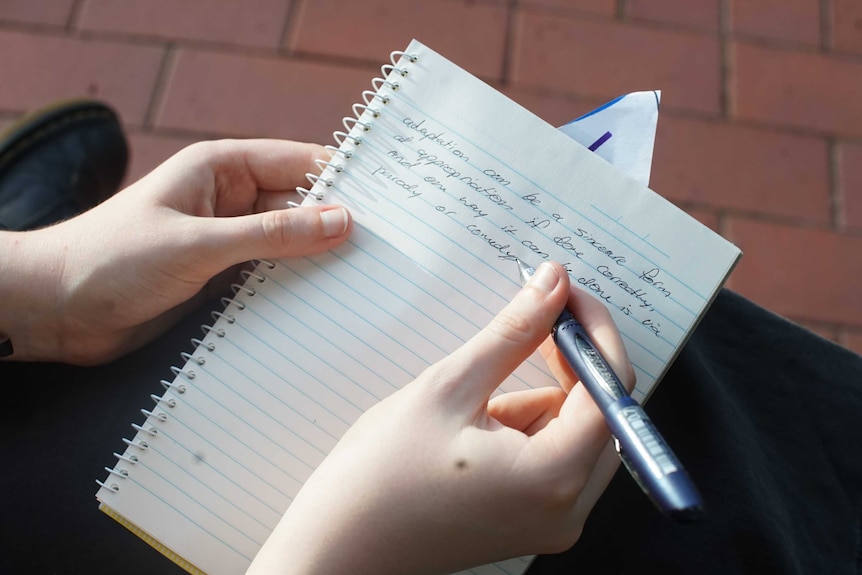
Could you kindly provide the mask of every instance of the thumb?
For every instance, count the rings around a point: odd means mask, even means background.
[[[346,240],[352,227],[352,219],[348,211],[341,206],[327,205],[266,211],[249,215],[232,217],[200,218],[198,239],[204,244],[204,251],[212,264],[221,269],[253,259],[274,259],[301,256],[332,249]]]
[[[450,377],[439,378],[453,383],[446,395],[452,400],[453,408],[471,410],[486,403],[493,392],[519,365],[529,357],[549,334],[554,323],[565,304],[569,293],[569,281],[565,270],[558,263],[543,263],[525,286],[503,310],[483,329],[451,355],[435,365]]]

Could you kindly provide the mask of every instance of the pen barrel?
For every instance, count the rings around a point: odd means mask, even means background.
[[[702,510],[701,497],[693,483],[677,458],[639,404],[629,396],[611,405],[606,414],[606,419],[613,435],[619,455],[631,474],[660,510],[678,520],[685,522],[695,520]]]
[[[559,317],[554,327],[553,338],[561,354],[577,374],[584,386],[603,414],[615,440],[618,453],[630,473],[644,491],[662,512],[679,521],[687,522],[696,519],[702,510],[700,496],[681,464],[638,403],[632,399],[611,368],[599,352],[581,324],[566,310]]]
[[[613,404],[629,394],[609,365],[601,355],[583,326],[573,316],[568,310],[564,310],[559,317],[552,333],[555,343],[561,354],[577,374],[583,384],[603,413],[607,411]]]

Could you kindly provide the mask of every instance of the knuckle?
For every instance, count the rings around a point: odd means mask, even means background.
[[[263,213],[260,222],[262,234],[268,244],[279,250],[292,247],[293,235],[291,232],[291,218],[289,212],[278,210]]]
[[[458,375],[456,370],[445,359],[429,366],[423,372],[413,383],[413,387],[421,387],[422,391],[429,405],[446,396],[448,391],[452,388],[457,386],[461,379]]]
[[[558,478],[548,480],[543,488],[544,494],[544,504],[547,509],[552,512],[568,512],[574,505],[582,491],[582,482],[575,478]]]
[[[549,533],[547,538],[543,542],[543,548],[539,551],[544,554],[553,554],[565,552],[575,544],[581,536],[583,529],[581,525],[568,525]]]
[[[591,470],[576,467],[559,465],[559,466],[546,467],[541,480],[532,485],[534,490],[533,495],[536,499],[536,505],[552,515],[557,516],[568,516],[577,503],[582,494]],[[560,461],[565,460],[561,456]]]
[[[523,314],[513,311],[507,311],[498,315],[490,325],[491,330],[498,336],[505,340],[518,345],[532,342],[536,335],[536,330],[531,320]]]

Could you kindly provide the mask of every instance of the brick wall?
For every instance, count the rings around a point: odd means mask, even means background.
[[[661,88],[663,96],[652,183],[654,189],[739,245],[746,254],[728,283],[731,288],[845,346],[862,353],[862,93],[862,3],[855,0],[175,0],[0,0],[0,128],[24,111],[60,98],[91,95],[114,104],[126,123],[133,151],[130,179],[141,175],[179,148],[200,138],[266,136],[327,142],[389,54],[416,37],[488,81],[553,124],[560,124],[623,92]]]

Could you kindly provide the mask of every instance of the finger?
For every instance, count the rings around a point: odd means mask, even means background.
[[[523,432],[528,435],[532,435],[544,427],[548,422],[557,417],[559,410],[566,398],[566,393],[558,387],[543,387],[507,393],[492,398],[488,405],[488,414],[503,425]]]
[[[599,409],[582,385],[576,385],[567,396],[560,409],[557,417],[550,421],[530,438],[530,460],[526,465],[547,477],[559,479],[561,485],[569,485],[574,493],[579,493],[586,483],[592,472],[600,455],[607,445],[611,437],[610,431]]]
[[[533,438],[537,457],[536,466],[541,460],[544,465],[558,466],[565,473],[578,468],[582,473],[572,479],[586,481],[587,474],[610,439],[610,431],[601,412],[583,385],[576,385],[579,378],[565,360],[551,339],[543,343],[540,351],[547,361],[550,369],[565,390],[569,392],[556,419]],[[572,286],[567,304],[568,308],[589,334],[593,342],[627,389],[634,389],[635,375],[619,333],[607,308],[598,299]]]
[[[195,220],[197,229],[196,239],[203,261],[212,269],[219,271],[235,264],[257,258],[274,259],[306,255],[334,248],[348,237],[353,224],[348,210],[340,206],[328,205],[278,210],[228,218],[199,218]]]
[[[584,291],[572,286],[567,306],[577,320],[581,323],[604,358],[629,392],[633,390],[635,382],[635,374],[619,332],[607,308],[600,301]],[[569,391],[579,379],[560,353],[553,340],[549,339],[538,348],[552,372],[565,390]]]
[[[558,382],[561,388],[567,393],[579,382],[579,376],[569,367],[553,340],[552,336],[549,335],[538,348],[540,354],[545,361],[554,377]]]
[[[310,186],[305,173],[320,173],[314,160],[330,158],[324,148],[316,144],[270,139],[251,140],[223,140],[197,143],[186,148],[165,163],[164,177],[192,177],[195,184],[183,183],[199,187],[207,192],[207,199],[212,215],[221,216],[241,215],[253,211],[260,191],[291,191],[302,186]],[[189,166],[200,166],[190,174]]]
[[[317,144],[271,139],[253,139],[249,140],[224,140],[212,142],[214,150],[206,152],[210,166],[217,176],[230,176],[233,171],[240,175],[247,174],[256,187],[265,190],[287,190],[308,184],[305,174],[309,172],[316,173],[320,171],[314,160],[329,158],[324,148]]]
[[[545,263],[540,266],[530,280],[504,309],[483,329],[455,352],[431,368],[429,381],[438,383],[445,388],[445,398],[451,400],[452,409],[474,411],[484,407],[490,395],[509,374],[531,355],[548,333],[563,307],[568,295],[569,282],[565,271],[559,264]]]
[[[303,198],[297,191],[259,191],[258,196],[253,208],[254,212],[268,211],[287,208],[289,201],[298,204],[302,202]]]

